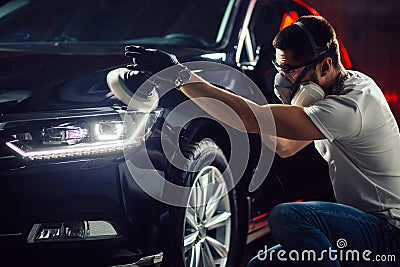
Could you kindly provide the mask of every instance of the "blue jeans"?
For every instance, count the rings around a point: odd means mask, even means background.
[[[392,266],[400,266],[400,230],[391,225],[384,219],[361,211],[352,207],[336,203],[322,202],[305,202],[301,203],[286,203],[276,206],[269,215],[269,223],[272,236],[279,245],[260,253],[249,262],[248,267],[275,266]]]

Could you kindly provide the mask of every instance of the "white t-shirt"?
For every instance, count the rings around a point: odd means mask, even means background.
[[[341,80],[334,90],[332,95],[328,96],[309,107],[304,108],[306,113],[326,139],[314,141],[316,149],[328,163],[330,176],[336,198],[339,203],[345,204],[385,218],[392,224],[400,229],[400,137],[398,125],[381,90],[370,77],[356,71],[346,71],[346,75]]]

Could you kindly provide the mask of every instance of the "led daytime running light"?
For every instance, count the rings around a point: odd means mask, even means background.
[[[124,147],[123,141],[119,141],[100,145],[92,145],[90,146],[58,149],[51,150],[35,151],[26,152],[13,144],[17,141],[11,141],[6,143],[7,146],[19,154],[23,157],[31,160],[50,159],[64,158],[74,156],[86,156],[98,154],[102,153],[115,152],[122,151]]]

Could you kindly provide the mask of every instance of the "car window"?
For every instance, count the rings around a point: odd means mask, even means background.
[[[38,42],[67,42],[71,43],[90,42],[129,42],[133,40],[144,43],[156,43],[160,42],[173,45],[206,46],[214,44],[221,35],[221,24],[224,20],[224,14],[229,11],[228,0],[201,0],[196,1],[176,0],[51,0],[14,0],[1,4],[0,9],[0,42]]]
[[[240,62],[243,63],[251,62],[256,59],[257,49],[261,47],[270,47],[272,50],[272,41],[276,34],[279,30],[282,22],[282,16],[290,9],[286,1],[260,0],[256,2],[247,30],[246,38],[244,40],[243,48],[241,52]]]
[[[271,43],[273,39],[278,32],[281,24],[283,15],[289,9],[285,1],[259,1],[255,9],[249,26],[254,42],[254,49],[262,45],[267,42]]]

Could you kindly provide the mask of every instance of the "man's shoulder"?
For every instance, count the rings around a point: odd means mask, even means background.
[[[326,100],[330,101],[337,102],[338,105],[342,104],[359,106],[365,104],[373,102],[380,102],[385,100],[383,94],[381,90],[374,80],[366,74],[359,71],[353,70],[346,70],[346,74],[341,82],[339,82],[338,88],[335,93],[327,97]]]
[[[339,86],[341,90],[340,89],[339,94],[344,94],[356,91],[360,91],[367,90],[373,88],[380,90],[376,83],[375,82],[371,77],[364,73],[356,70],[346,70],[346,73],[344,77],[342,82],[340,82]]]

